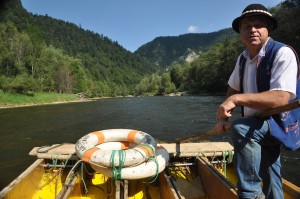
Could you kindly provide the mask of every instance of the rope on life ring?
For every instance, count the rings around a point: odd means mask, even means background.
[[[118,166],[126,167],[138,165],[149,159],[151,157],[155,155],[154,153],[157,145],[156,141],[153,137],[146,133],[141,131],[128,129],[108,129],[89,133],[77,141],[75,148],[77,156],[82,160],[87,163],[104,167],[111,167],[111,163],[113,162],[115,166],[120,167]],[[98,145],[108,142],[127,142],[131,143],[136,144],[136,146],[123,151],[122,153],[115,153],[114,150],[102,150]],[[110,158],[114,152],[113,159]]]
[[[116,180],[127,179],[125,180],[142,179],[149,178],[149,177],[153,180],[155,180],[159,173],[163,171],[168,163],[169,161],[169,154],[167,150],[163,147],[161,146],[157,146],[156,151],[156,155],[151,158],[147,161],[140,164],[136,166],[130,167],[120,167],[116,169],[115,166],[111,167],[104,167],[97,164],[91,163],[90,164],[90,165],[96,172],[101,173]]]

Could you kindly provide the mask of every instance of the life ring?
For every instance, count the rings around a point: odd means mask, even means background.
[[[120,141],[117,141],[113,142],[107,142],[94,146],[102,150],[126,150],[130,148],[132,148],[136,146],[136,144],[134,144],[124,141],[118,142]]]
[[[119,179],[124,179],[128,180],[141,179],[152,177],[157,175],[164,170],[169,161],[169,154],[167,150],[163,147],[162,146],[158,146],[156,150],[156,157],[144,162],[139,165],[132,167],[128,167],[122,168],[118,174],[119,175]],[[103,167],[99,165],[92,163],[89,165],[97,172],[105,175],[108,177],[113,177],[115,176],[114,172],[116,172],[110,167]]]
[[[151,156],[153,156],[157,143],[153,137],[146,133],[141,131],[128,129],[108,129],[89,133],[77,141],[75,148],[78,157],[85,162],[102,166],[106,167],[110,167],[113,160],[114,166],[119,166],[121,162],[123,167],[138,165],[145,161]],[[119,153],[116,153],[112,160],[111,158],[114,150],[101,150],[97,145],[108,142],[121,142],[123,141],[136,144],[135,148],[124,150],[125,162],[121,161],[120,160]]]

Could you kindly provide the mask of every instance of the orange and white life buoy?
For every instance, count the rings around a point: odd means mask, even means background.
[[[77,141],[75,148],[77,156],[82,160],[93,165],[97,165],[105,167],[110,167],[113,161],[115,167],[120,165],[120,163],[124,167],[139,165],[152,156],[155,151],[157,143],[153,137],[146,133],[141,131],[128,129],[111,129],[107,130],[103,130],[89,133]],[[136,144],[135,147],[124,150],[124,155],[125,159],[122,163],[120,160],[119,153],[115,153],[112,158],[113,150],[102,150],[101,147],[96,146],[108,142],[127,142]]]
[[[118,174],[120,180],[121,179],[131,180],[136,179],[142,179],[151,177],[156,176],[165,169],[166,165],[168,164],[169,158],[169,154],[167,150],[161,146],[156,147],[156,156],[153,158],[136,166],[132,167],[126,167],[121,169]],[[103,174],[109,177],[114,177],[115,175],[114,170],[110,167],[103,167],[93,163],[89,164],[95,171]]]
[[[128,141],[124,141],[118,142],[120,141],[116,141],[112,142],[107,142],[100,144],[96,146],[94,146],[102,150],[126,150],[135,146],[136,146],[136,144],[127,142]]]

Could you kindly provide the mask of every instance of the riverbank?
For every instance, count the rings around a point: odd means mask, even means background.
[[[103,97],[91,98],[87,98],[82,95],[78,94],[71,94],[49,93],[35,93],[31,95],[20,94],[10,93],[5,93],[0,91],[0,109],[15,108],[22,107],[37,106],[55,104],[69,103],[82,102],[86,102],[103,99],[109,98],[113,97]],[[219,94],[209,94],[205,93],[199,94],[190,94],[187,92],[176,92],[178,93],[173,93],[162,95],[172,97],[177,96],[225,96],[225,94],[223,93]],[[119,98],[125,97],[123,96],[117,96],[113,98]],[[125,96],[126,97],[135,97],[131,95],[127,95],[129,96]]]
[[[32,95],[26,95],[11,93],[2,93],[4,92],[0,93],[0,109],[13,108],[21,107],[34,106],[42,105],[55,104],[67,103],[78,102],[91,101],[91,99],[85,98],[84,97],[73,94],[69,94],[49,93],[35,93]]]
[[[103,97],[87,98],[80,94],[71,94],[49,93],[35,93],[32,95],[27,95],[11,93],[6,93],[0,92],[0,109],[15,108],[23,107],[38,106],[56,104],[70,103],[83,102],[88,102],[102,99],[113,98],[111,97]],[[125,96],[123,96],[117,96],[114,98],[121,98]],[[131,95],[129,95],[125,97],[134,97]]]

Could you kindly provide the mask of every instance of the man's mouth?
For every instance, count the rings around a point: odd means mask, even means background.
[[[248,38],[251,39],[257,38],[257,36],[253,35]]]

